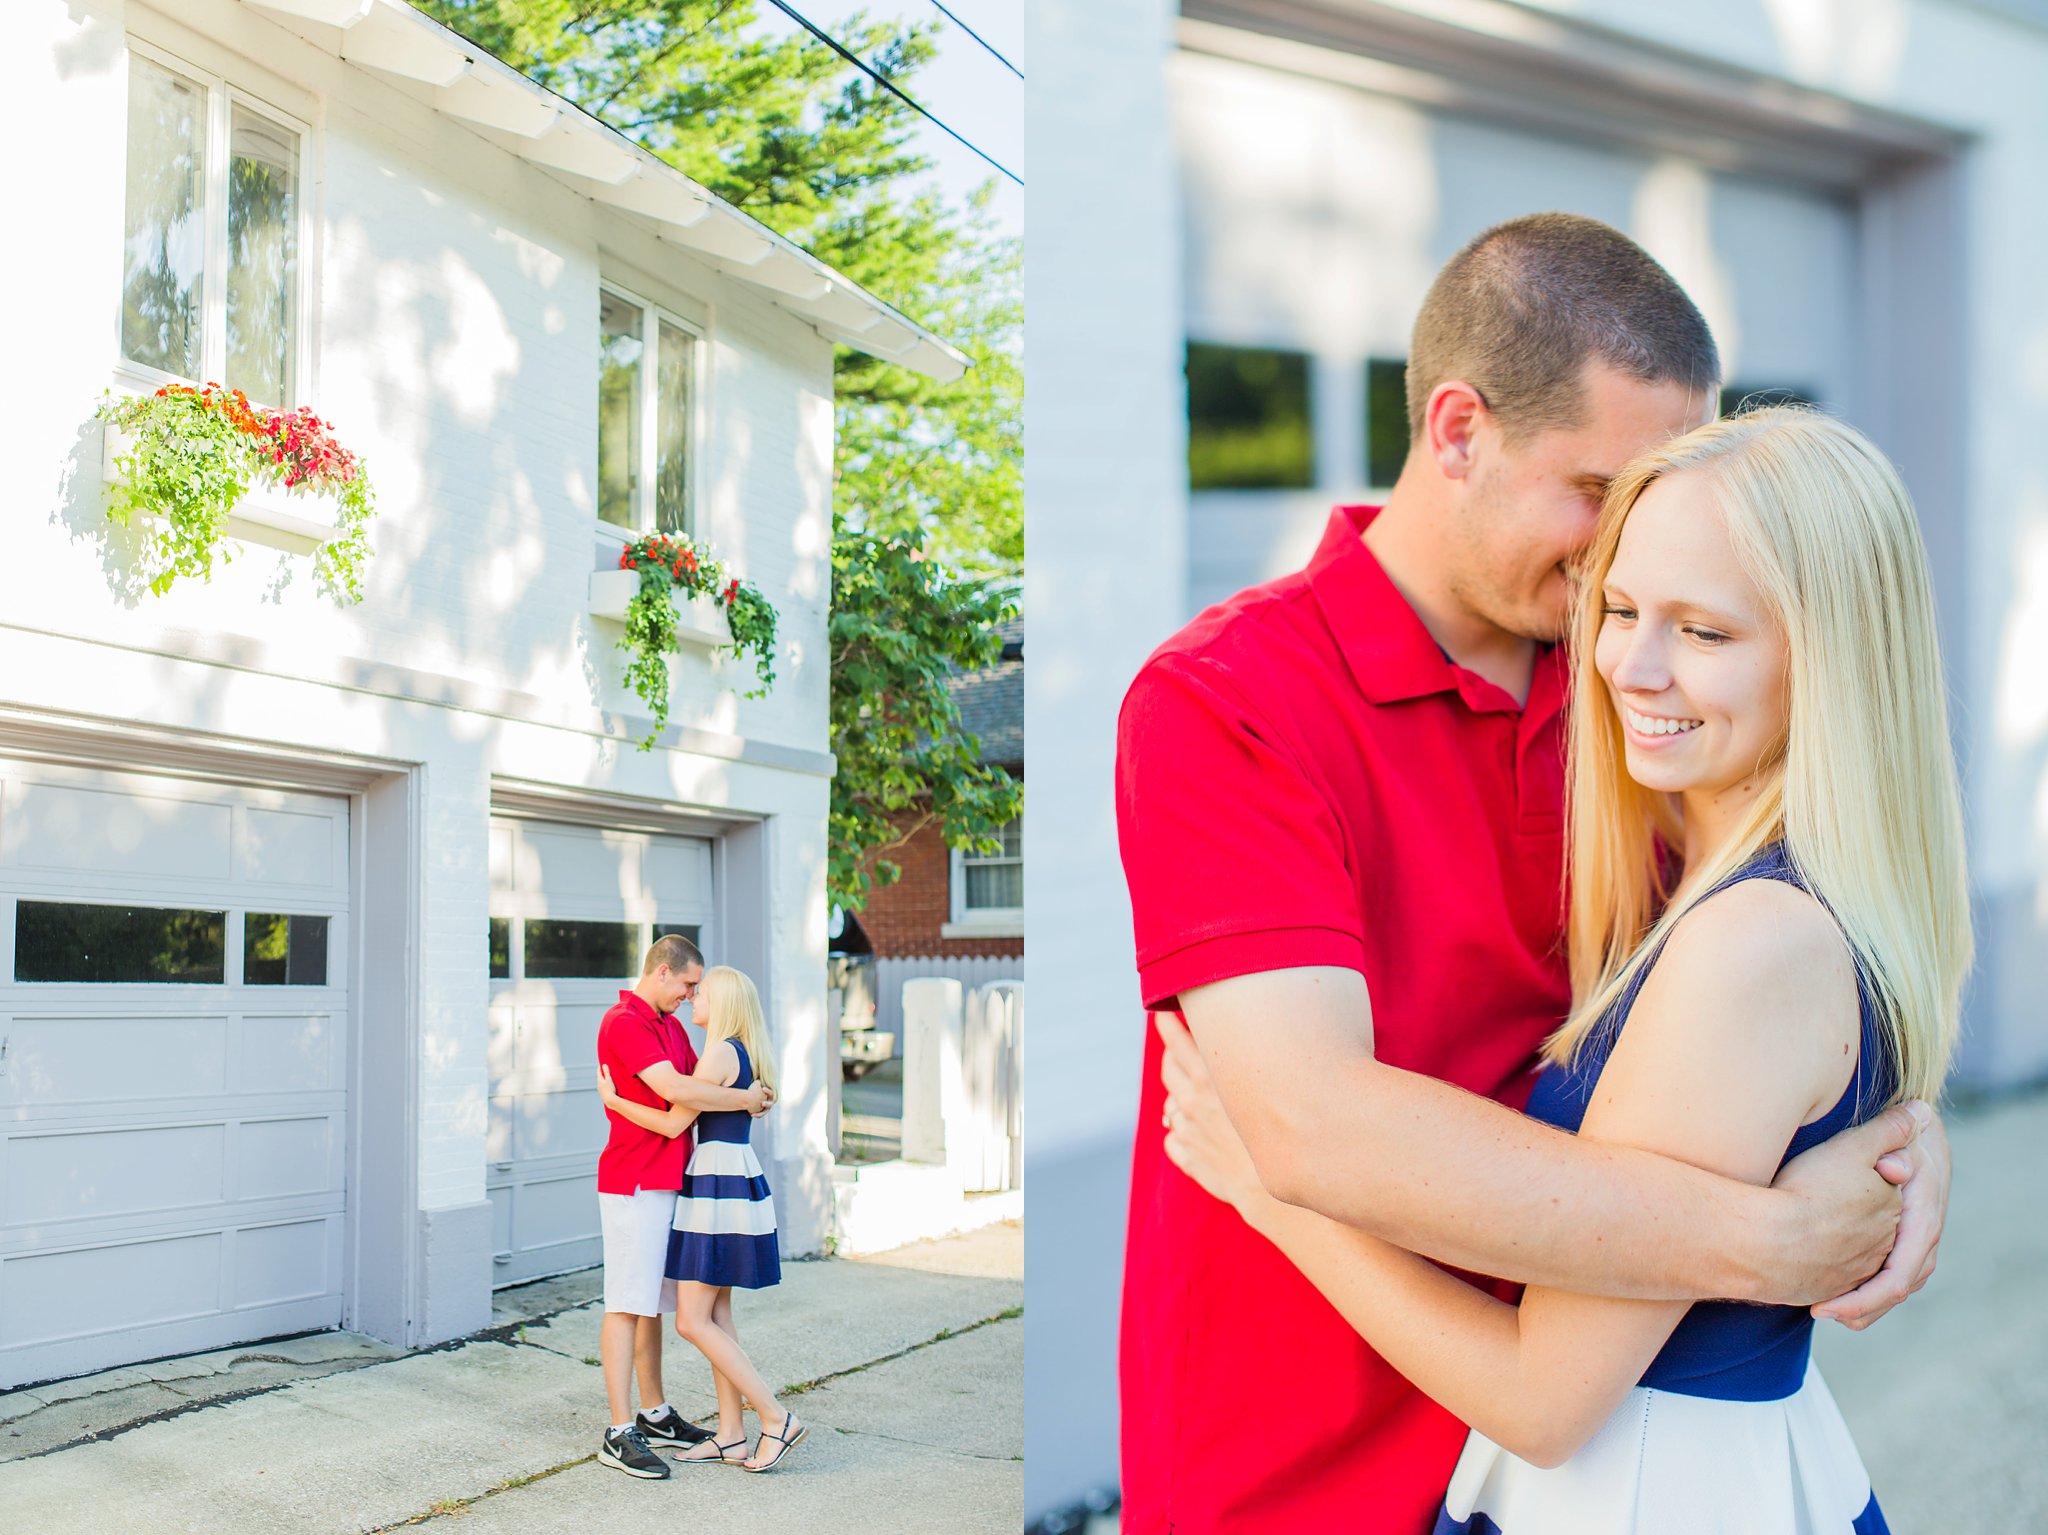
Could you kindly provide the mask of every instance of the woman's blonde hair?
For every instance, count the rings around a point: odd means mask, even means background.
[[[1645,958],[1701,896],[1770,842],[1783,838],[1790,863],[1835,916],[1873,989],[1900,1097],[1937,1098],[1956,1038],[1961,985],[1973,956],[1963,832],[1930,583],[1913,507],[1892,465],[1858,432],[1817,410],[1776,405],[1710,423],[1632,461],[1609,484],[1572,627],[1573,667],[1568,810],[1570,879],[1568,952],[1575,1010],[1544,1048],[1549,1061],[1569,1061]],[[1755,808],[1730,842],[1673,888],[1668,856],[1683,845],[1675,798],[1640,786],[1627,774],[1621,720],[1593,660],[1606,580],[1630,512],[1652,483],[1682,473],[1697,476],[1720,509],[1737,556],[1784,635],[1787,652],[1787,724],[1780,754],[1761,776]]]
[[[771,1044],[757,990],[749,977],[732,967],[720,965],[706,970],[697,990],[710,1015],[706,1027],[706,1052],[718,1041],[731,1037],[744,1047],[759,1081],[772,1089],[776,1086]]]

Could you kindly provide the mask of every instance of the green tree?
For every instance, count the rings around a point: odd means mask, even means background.
[[[1022,790],[1000,770],[981,767],[946,690],[947,668],[991,665],[1001,648],[993,626],[1009,615],[1022,562],[1020,249],[990,225],[986,189],[964,207],[949,207],[920,180],[931,164],[911,146],[916,114],[806,34],[774,39],[761,30],[757,0],[418,0],[423,10],[581,106],[963,349],[972,363],[961,379],[943,385],[843,348],[836,358],[832,742],[839,763],[832,800],[831,897],[859,910],[872,884],[893,882],[901,811],[939,822],[949,843],[993,850],[993,831],[1016,814]],[[838,27],[842,43],[905,86],[932,54],[937,27],[854,18]]]

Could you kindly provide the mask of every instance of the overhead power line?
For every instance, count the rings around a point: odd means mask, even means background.
[[[783,0],[768,0],[771,4],[860,70],[876,83],[891,93],[1020,187],[1025,184],[1022,179],[928,110],[870,65]]]
[[[1024,76],[1022,71],[1013,64],[999,51],[939,0],[931,0],[935,7],[944,15],[1021,80]]]

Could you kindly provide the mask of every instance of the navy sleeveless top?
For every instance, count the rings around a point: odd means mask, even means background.
[[[745,1144],[749,1141],[753,1117],[744,1110],[703,1111],[694,1124],[696,1143],[725,1142]],[[735,1037],[728,1038],[738,1057],[739,1067],[738,1074],[731,1086],[742,1092],[753,1085],[755,1077],[749,1053],[744,1045]]]
[[[1642,1377],[1640,1385],[1689,1396],[1727,1400],[1764,1401],[1786,1399],[1799,1389],[1806,1371],[1814,1320],[1805,1308],[1703,1300],[1690,1308]],[[1525,1112],[1573,1133],[1579,1129],[1598,1079],[1642,987],[1662,952],[1661,941],[1594,1027],[1575,1060],[1567,1067],[1547,1066],[1539,1075]],[[1896,1075],[1879,1025],[1876,1000],[1860,960],[1856,962],[1860,1015],[1860,1051],[1852,1080],[1831,1110],[1796,1131],[1779,1165],[1876,1113],[1891,1097]],[[1779,842],[1765,848],[1715,887],[1711,894],[1748,879],[1773,878],[1807,889]]]

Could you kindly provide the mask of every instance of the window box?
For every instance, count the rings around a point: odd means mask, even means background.
[[[236,506],[226,525],[227,536],[293,553],[308,553],[337,536],[340,514],[338,497],[332,492],[289,490],[273,481],[258,481]],[[115,460],[133,448],[132,435],[112,425],[103,426],[102,471],[106,483],[113,484],[120,479]]]
[[[712,596],[684,597],[679,594],[672,599],[677,615],[677,642],[708,649],[726,646],[733,642],[723,606]],[[628,603],[640,587],[641,577],[639,570],[618,569],[594,572],[590,578],[588,608],[591,616],[623,623]]]

